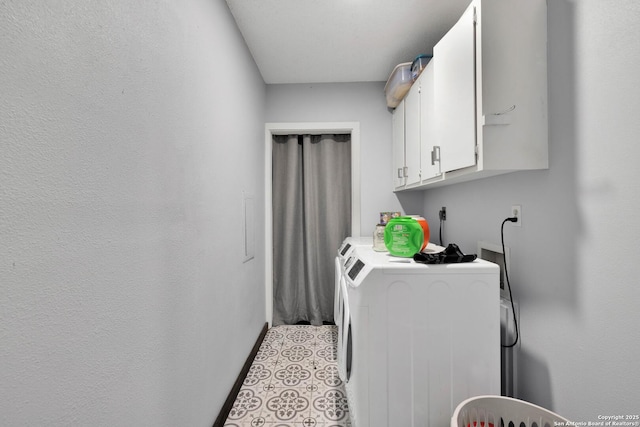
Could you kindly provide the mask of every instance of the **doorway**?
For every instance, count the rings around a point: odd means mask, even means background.
[[[272,143],[274,135],[305,134],[315,135],[324,134],[349,134],[351,141],[351,236],[359,236],[360,232],[360,141],[359,122],[341,122],[339,123],[278,123],[266,124],[265,129],[265,267],[265,296],[266,320],[271,327],[273,320],[273,299],[274,295],[273,284],[273,264],[274,260],[273,247],[273,190],[272,186],[273,166],[273,158]],[[333,283],[329,284],[333,287]]]

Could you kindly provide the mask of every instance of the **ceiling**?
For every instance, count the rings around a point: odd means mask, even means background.
[[[386,81],[395,66],[403,62],[411,62],[418,54],[432,54],[433,46],[457,20],[471,0],[226,0],[228,5],[264,79],[267,84],[298,83]]]

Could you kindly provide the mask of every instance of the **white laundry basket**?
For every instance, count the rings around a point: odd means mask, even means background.
[[[460,403],[455,410],[451,419],[451,427],[553,427],[559,423],[566,426],[570,422],[562,416],[536,405],[522,400],[501,396],[476,396],[468,399]]]

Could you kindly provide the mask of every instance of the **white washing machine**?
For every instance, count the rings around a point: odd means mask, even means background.
[[[357,247],[345,274],[343,357],[339,358],[340,369],[345,375],[348,402],[353,427],[417,426],[432,427],[447,425],[456,406],[471,395],[500,395],[500,343],[499,266],[480,259],[470,263],[438,265],[427,265],[377,252],[368,247]],[[426,250],[436,252],[442,249],[431,244]]]

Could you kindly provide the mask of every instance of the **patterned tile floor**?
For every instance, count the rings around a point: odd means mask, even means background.
[[[225,424],[226,427],[343,427],[350,426],[347,402],[344,386],[338,375],[336,355],[337,331],[336,326],[287,325],[274,327],[269,330],[258,352]]]

